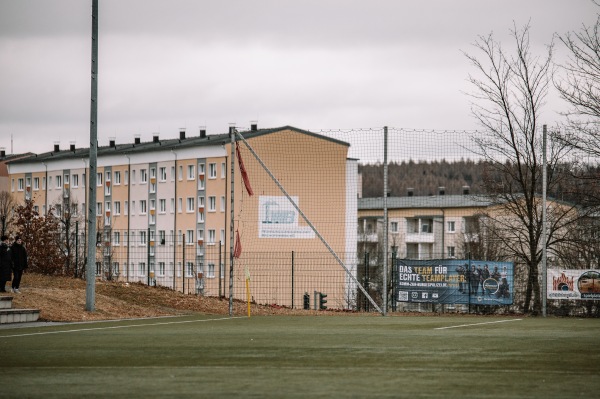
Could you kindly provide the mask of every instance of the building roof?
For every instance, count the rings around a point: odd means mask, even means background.
[[[387,197],[387,205],[388,209],[406,209],[433,208],[437,209],[444,208],[459,208],[486,207],[492,205],[493,201],[489,197],[480,195],[443,195],[439,196],[423,196]],[[358,210],[374,210],[383,209],[383,197],[375,198],[358,198]]]
[[[113,146],[99,146],[97,150],[97,156],[100,157],[107,155],[140,153],[157,151],[174,150],[193,147],[221,145],[226,144],[230,142],[230,136],[228,132],[223,134],[188,137],[181,139],[169,139],[138,143],[116,144]],[[33,155],[27,159],[15,160],[8,163],[15,164],[72,159],[88,158],[89,154],[89,148],[78,148],[74,150],[68,149],[53,152],[49,152]],[[246,139],[288,130],[340,144],[349,147],[348,143],[290,126],[284,126],[282,127],[245,131],[241,132]]]

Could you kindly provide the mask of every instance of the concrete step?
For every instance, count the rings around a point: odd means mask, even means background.
[[[11,296],[0,296],[0,309],[8,309],[12,308],[12,303],[13,297]]]
[[[36,309],[0,309],[0,324],[16,323],[23,322],[33,322],[37,321],[39,317],[40,311]]]

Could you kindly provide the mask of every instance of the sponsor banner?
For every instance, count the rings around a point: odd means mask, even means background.
[[[596,270],[587,270],[575,269],[571,270],[553,269],[547,269],[547,299],[571,299],[594,300],[600,300],[600,271]]]
[[[491,305],[512,304],[513,298],[513,263],[447,259],[437,260],[414,260],[396,259],[395,276],[395,290],[397,302],[420,302],[446,304],[472,304]]]
[[[259,232],[259,238],[294,239],[310,239],[315,238],[315,232],[308,226],[299,225],[299,215],[297,210],[287,197],[283,196],[259,196],[259,208],[258,213],[259,221],[258,226]],[[293,202],[299,205],[299,199],[296,195],[292,197]]]

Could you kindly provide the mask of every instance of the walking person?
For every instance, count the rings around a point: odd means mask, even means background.
[[[7,282],[11,280],[12,276],[12,258],[9,245],[9,241],[8,236],[4,235],[0,237],[0,293],[7,292],[5,287]]]
[[[11,252],[13,269],[12,290],[15,293],[20,293],[19,289],[21,280],[24,270],[28,268],[27,257],[27,253],[22,241],[21,237],[16,236],[15,241],[11,247]]]

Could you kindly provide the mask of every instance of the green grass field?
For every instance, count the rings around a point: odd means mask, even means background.
[[[128,321],[72,324],[30,328],[0,329],[0,397],[22,398],[81,397],[287,397],[310,398],[354,397],[499,398],[547,398],[598,397],[600,390],[600,319],[584,319],[472,317],[316,316],[231,318],[215,316],[197,316]]]

